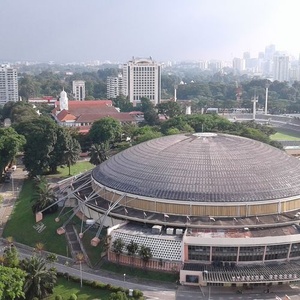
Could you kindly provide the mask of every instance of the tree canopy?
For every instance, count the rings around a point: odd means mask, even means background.
[[[0,299],[11,299],[11,300],[23,298],[25,297],[25,295],[23,291],[23,287],[25,282],[26,273],[20,269],[15,267],[13,268],[0,265]]]
[[[93,143],[98,144],[102,143],[106,143],[110,144],[121,138],[122,128],[119,121],[116,120],[111,117],[106,117],[101,119],[94,122],[89,132],[89,136]]]
[[[58,125],[51,119],[47,117],[41,116],[28,121],[22,121],[15,126],[17,132],[25,136],[26,138],[26,143],[24,147],[24,164],[31,176],[41,175],[45,172],[50,171],[51,173],[55,173],[58,166],[63,165],[69,166],[74,163],[79,156],[81,149],[79,143],[72,136],[70,131],[65,128]]]
[[[25,143],[25,139],[23,135],[18,134],[12,127],[7,127],[5,128],[0,128],[0,175],[2,174],[5,167],[14,159],[16,155],[22,148]]]

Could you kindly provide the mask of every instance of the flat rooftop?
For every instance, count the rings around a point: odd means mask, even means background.
[[[300,233],[297,225],[291,225],[289,226],[269,228],[263,228],[247,229],[249,228],[241,229],[226,229],[222,230],[214,229],[206,229],[188,228],[186,235],[189,236],[205,238],[253,238],[257,237],[276,236],[295,235]]]

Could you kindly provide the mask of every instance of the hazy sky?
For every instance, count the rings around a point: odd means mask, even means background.
[[[151,56],[156,60],[179,60],[222,59],[230,60],[234,57],[241,57],[244,51],[250,51],[252,57],[257,57],[257,53],[264,50],[266,45],[275,44],[278,50],[286,50],[298,57],[300,50],[300,0],[146,0],[0,0],[0,61],[26,60],[33,61],[78,62],[96,60],[105,60],[125,62],[133,57],[147,57]]]

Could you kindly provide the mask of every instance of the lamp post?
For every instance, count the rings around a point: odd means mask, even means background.
[[[212,299],[211,298],[210,295],[211,297],[211,287],[212,286],[208,285],[207,279],[206,282],[208,286],[208,300]],[[206,270],[204,270],[203,273],[205,273],[207,275],[210,273]]]
[[[265,86],[266,90],[265,97],[265,115],[267,115],[268,111],[268,91],[270,84],[269,82],[266,82]]]
[[[126,274],[124,272],[123,276],[123,280],[125,283],[126,279]]]
[[[80,285],[82,289],[82,280],[83,282],[82,275],[82,262],[84,261],[84,257],[83,253],[77,253],[76,258],[77,262],[79,262],[80,270]]]
[[[13,198],[15,195],[14,184],[14,180],[13,173],[12,171],[11,175],[12,189]]]

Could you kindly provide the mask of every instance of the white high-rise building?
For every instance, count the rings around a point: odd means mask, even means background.
[[[118,77],[113,77],[111,76],[107,77],[107,98],[110,99],[114,99],[122,94],[125,95],[123,91],[123,79],[122,74],[119,74]]]
[[[4,66],[0,66],[0,105],[4,105],[6,103],[10,101],[14,101],[14,102],[18,101],[18,83],[17,70],[9,66],[2,65]]]
[[[123,92],[125,96],[128,96],[130,101],[134,106],[139,103],[141,98],[146,97],[152,101],[154,105],[160,103],[161,97],[161,65],[154,61],[151,57],[148,59],[133,59],[123,66]]]
[[[85,81],[77,80],[75,81],[73,81],[73,93],[75,100],[80,101],[84,101],[85,99]]]
[[[289,81],[289,57],[284,55],[279,55],[281,56],[274,56],[273,60],[274,68],[273,76],[274,80],[283,81]]]
[[[242,72],[245,71],[245,59],[238,58],[234,58],[233,61],[233,69],[238,72]]]

